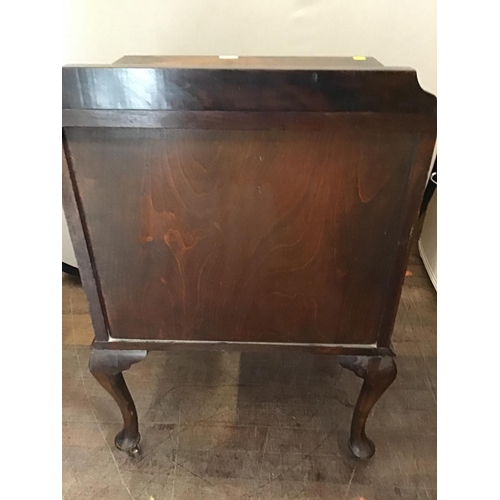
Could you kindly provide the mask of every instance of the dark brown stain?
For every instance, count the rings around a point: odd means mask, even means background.
[[[177,68],[170,59],[164,66],[63,67],[63,200],[97,337],[89,366],[97,380],[113,396],[122,412],[124,427],[115,438],[117,447],[137,455],[139,438],[137,411],[120,371],[144,357],[147,350],[160,348],[259,349],[286,347],[343,355],[342,364],[365,380],[354,410],[350,445],[355,457],[369,458],[375,446],[365,433],[365,424],[372,408],[397,375],[390,341],[435,140],[436,99],[421,89],[413,70],[382,68],[372,60],[359,67],[343,60],[318,61],[281,59],[244,61],[211,66],[207,59],[179,58]],[[320,478],[313,465],[307,472]]]
[[[127,129],[67,129],[67,137],[94,250],[113,336],[121,338],[319,343],[376,343],[379,325],[371,319],[382,315],[388,274],[395,259],[401,228],[399,214],[404,201],[418,136],[411,133],[382,133],[367,126],[354,132],[347,127],[331,132]]]

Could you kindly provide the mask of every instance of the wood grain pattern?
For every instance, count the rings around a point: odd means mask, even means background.
[[[89,299],[104,323],[96,340],[104,345],[109,338],[124,348],[139,348],[140,342],[172,342],[189,347],[195,341],[208,342],[309,346],[332,353],[382,354],[390,350],[390,339],[402,284],[410,240],[424,186],[435,137],[435,98],[420,89],[414,70],[379,67],[376,61],[355,62],[347,58],[243,58],[236,60],[191,57],[126,58],[112,66],[63,67],[63,121],[70,181],[65,188],[72,191],[78,207],[68,206],[70,219],[81,220],[85,244],[91,268]]]
[[[397,236],[401,230],[400,207],[404,202],[418,143],[418,134],[377,132],[368,123],[359,130],[338,127],[336,132],[122,129],[67,129],[68,140],[102,285],[112,336],[127,339],[154,339],[369,344],[376,343],[380,327],[373,319],[382,316],[389,274],[396,258]]]
[[[347,67],[344,60],[289,60],[285,58],[225,61],[191,57],[129,60],[133,65],[63,67],[63,128],[66,210],[77,252],[96,330],[93,373],[119,404],[126,424],[116,443],[120,449],[135,450],[139,436],[135,408],[118,366],[135,357],[133,349],[177,348],[275,348],[285,346],[347,356],[342,363],[365,379],[352,422],[351,449],[357,457],[371,457],[375,448],[363,430],[370,410],[397,375],[390,342],[408,258],[413,227],[416,223],[435,142],[436,99],[421,89],[413,70],[376,67],[373,62]]]

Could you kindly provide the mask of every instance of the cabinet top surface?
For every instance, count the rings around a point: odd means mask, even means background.
[[[204,69],[219,69],[280,70],[368,70],[372,69],[377,70],[383,69],[384,65],[372,57],[355,56],[351,57],[258,57],[225,55],[217,56],[146,56],[130,55],[121,57],[111,65],[117,67],[144,67]]]

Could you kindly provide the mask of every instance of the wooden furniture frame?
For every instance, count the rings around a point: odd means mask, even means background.
[[[391,337],[408,259],[413,225],[417,219],[433,152],[436,133],[436,98],[421,89],[414,70],[385,67],[372,58],[291,58],[139,57],[126,57],[109,66],[68,66],[63,68],[63,202],[95,331],[90,370],[121,408],[125,427],[115,438],[116,447],[136,456],[140,439],[136,409],[121,373],[154,349],[302,349],[339,356],[340,364],[365,380],[352,419],[350,447],[356,458],[372,457],[375,447],[364,431],[371,408],[397,376]]]

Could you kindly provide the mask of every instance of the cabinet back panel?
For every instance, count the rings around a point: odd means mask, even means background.
[[[94,261],[95,274],[112,338],[302,343],[375,344],[386,305],[389,276],[396,260],[406,198],[409,194],[409,181],[418,145],[418,133],[381,130],[366,120],[366,124],[356,127],[340,125],[331,131],[95,128],[67,128],[65,132],[72,173]]]

